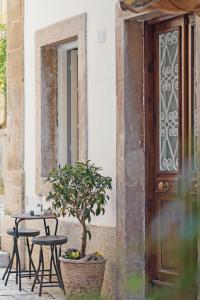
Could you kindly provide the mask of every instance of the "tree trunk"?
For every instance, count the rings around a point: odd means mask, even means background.
[[[86,249],[87,236],[87,232],[85,224],[83,227],[82,237],[81,250],[81,258],[85,257]]]

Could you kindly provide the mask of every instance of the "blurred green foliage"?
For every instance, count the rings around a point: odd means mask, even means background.
[[[0,93],[4,95],[6,95],[7,88],[6,79],[6,70],[7,52],[7,47],[6,30],[6,25],[4,24],[0,24],[0,31],[2,35],[0,39]]]

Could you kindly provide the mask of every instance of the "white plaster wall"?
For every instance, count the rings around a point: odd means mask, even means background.
[[[115,43],[115,7],[117,0],[25,0],[25,163],[26,185],[26,199],[34,199],[35,195],[35,47],[34,43],[35,35],[35,31],[46,26],[85,12],[87,13],[88,21],[87,29],[88,39],[88,108],[88,158],[102,166],[104,170],[104,174],[113,177],[113,189],[110,202],[107,206],[106,213],[103,217],[99,217],[93,220],[93,224],[108,226],[116,226],[116,194],[115,189],[116,167],[116,86]],[[98,43],[98,32],[105,29],[107,36],[106,42],[102,43]]]

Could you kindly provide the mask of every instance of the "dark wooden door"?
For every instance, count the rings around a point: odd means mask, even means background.
[[[196,159],[197,155],[196,146],[196,117],[195,76],[195,26],[192,16],[184,16],[152,24],[146,24],[145,35],[146,65],[145,74],[146,96],[146,178],[147,224],[147,267],[149,278],[149,282],[156,292],[160,288],[165,287],[166,299],[196,299],[196,293],[195,283],[197,257],[196,252],[196,220],[197,202]]]

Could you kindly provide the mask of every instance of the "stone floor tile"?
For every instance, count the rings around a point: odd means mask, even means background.
[[[54,300],[52,299],[61,300],[66,300],[66,298],[62,290],[58,288],[43,288],[43,292],[42,297],[38,297],[39,289],[37,285],[36,286],[34,291],[32,294],[31,289],[33,280],[34,279],[30,280],[27,278],[23,278],[22,281],[22,291],[20,292],[18,287],[19,286],[15,284],[15,276],[12,274],[9,279],[8,285],[6,286],[4,285],[4,281],[1,280],[2,277],[4,273],[4,269],[0,269],[0,300]]]
[[[51,297],[53,296],[46,295],[42,295],[42,297],[40,297],[37,295],[25,295],[23,296],[17,296],[13,299],[18,300],[22,300],[20,299],[27,300],[51,300],[56,299]]]
[[[0,290],[0,296],[7,294],[10,296],[15,295],[19,295],[17,294],[22,295],[28,295],[27,292],[26,293],[23,289],[21,292],[17,289],[14,289],[9,286],[8,287],[6,291],[6,289],[2,290]]]

